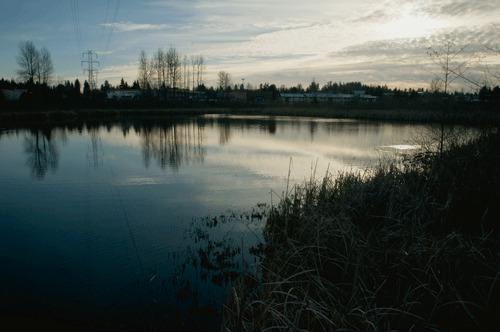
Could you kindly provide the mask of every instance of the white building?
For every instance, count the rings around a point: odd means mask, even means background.
[[[139,90],[111,90],[107,92],[107,99],[128,100],[137,98],[141,96],[143,91]]]
[[[316,93],[281,93],[281,97],[282,101],[288,104],[307,103],[341,103],[341,104],[358,100],[365,102],[372,102],[376,101],[377,97],[360,93],[354,94],[329,93],[325,92],[318,92]]]

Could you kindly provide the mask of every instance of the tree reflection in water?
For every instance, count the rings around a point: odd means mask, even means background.
[[[54,171],[58,168],[59,154],[58,149],[53,137],[53,133],[52,129],[46,130],[31,129],[25,137],[24,146],[24,150],[27,155],[26,164],[30,167],[32,176],[38,179],[43,179],[49,169]]]
[[[241,132],[257,128],[272,135],[276,133],[276,120],[272,118],[265,119],[257,118],[251,119],[222,117],[209,118],[199,117],[195,118],[185,117],[174,118],[161,121],[153,119],[135,119],[131,121],[103,120],[69,123],[62,126],[31,128],[25,128],[26,136],[24,144],[24,150],[27,156],[26,164],[31,170],[32,175],[38,179],[44,179],[49,169],[54,171],[58,168],[59,153],[55,132],[59,134],[58,140],[63,143],[67,140],[67,134],[77,132],[81,135],[88,135],[90,139],[87,151],[86,157],[90,167],[98,168],[103,166],[104,159],[102,135],[116,129],[121,130],[124,138],[131,134],[130,130],[133,129],[135,135],[139,136],[141,151],[144,165],[147,169],[155,160],[160,168],[178,170],[184,165],[192,163],[203,163],[206,157],[205,136],[205,126],[219,129],[219,145],[229,144],[233,132]],[[17,131],[24,128],[16,128]]]
[[[195,122],[190,122],[182,124],[171,123],[161,126],[148,126],[140,127],[137,133],[140,137],[144,164],[146,168],[149,167],[152,159],[156,160],[162,169],[169,167],[174,170],[178,170],[182,165],[191,162],[203,163],[206,153],[203,143],[203,127]]]
[[[219,130],[219,144],[222,145],[228,144],[231,138],[231,124],[229,120],[230,119],[222,118],[218,120]]]

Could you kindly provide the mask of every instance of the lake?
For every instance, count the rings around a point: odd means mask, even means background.
[[[428,126],[346,120],[280,117],[256,117],[208,115],[200,117],[103,121],[23,128],[0,128],[0,255],[2,271],[0,275],[1,317],[16,326],[20,324],[56,325],[62,329],[70,328],[121,330],[218,330],[221,308],[232,282],[239,274],[255,268],[256,259],[248,250],[260,241],[263,222],[258,203],[275,204],[286,187],[315,176],[349,170],[360,170],[377,164],[380,159],[389,158],[396,152],[412,150],[416,137],[429,130]]]

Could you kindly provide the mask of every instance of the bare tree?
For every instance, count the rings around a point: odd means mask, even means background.
[[[180,56],[176,49],[172,47],[170,47],[166,55],[166,59],[168,71],[169,79],[170,86],[174,89],[177,87],[180,81],[181,77],[181,71],[180,66],[181,68]]]
[[[448,133],[445,127],[446,118],[450,107],[448,94],[450,90],[450,85],[455,81],[460,79],[477,88],[482,88],[479,83],[466,76],[467,71],[470,67],[473,57],[464,54],[469,45],[459,47],[449,38],[441,48],[429,48],[428,53],[431,59],[438,67],[440,71],[439,76],[435,78],[431,84],[431,88],[437,89],[445,94],[446,104],[442,106],[442,110],[440,116],[440,127],[437,139],[439,147],[439,152],[442,156],[447,141],[449,141],[452,134]]]
[[[158,81],[157,77],[156,79],[157,72],[155,56],[152,56],[152,57],[149,62],[148,71],[148,73],[150,81],[150,86],[152,87],[156,87],[156,84]]]
[[[139,86],[143,89],[148,89],[150,86],[150,74],[149,63],[146,52],[143,49],[140,54],[139,61],[139,65],[138,76]]]
[[[47,84],[51,81],[54,70],[54,69],[50,53],[46,48],[42,48],[39,53],[39,62],[37,67],[38,71],[38,81],[42,83]]]
[[[205,66],[204,62],[204,57],[201,55],[200,54],[197,58],[197,86],[201,86],[203,83],[203,77]]]
[[[442,91],[443,83],[441,79],[439,78],[433,78],[430,84],[430,91],[433,93],[437,93],[441,91]]]
[[[25,81],[34,82],[37,77],[38,71],[40,54],[32,41],[26,41],[19,44],[19,53],[17,57],[17,61],[19,68],[17,72],[21,79]]]
[[[187,89],[189,89],[189,72],[188,74],[189,68],[189,63],[188,58],[186,55],[183,57],[182,64],[182,79],[183,85],[182,83],[182,88]]]
[[[192,88],[194,92],[196,88],[195,81],[195,74],[197,70],[197,56],[191,56],[192,77]]]
[[[484,61],[483,65],[484,77],[485,85],[487,85],[491,86],[495,84],[497,85],[500,84],[500,72],[494,72],[490,67],[488,63],[488,61]],[[485,45],[484,47],[488,54],[484,57],[487,57],[491,55],[495,56],[499,56],[500,54],[500,46],[489,45]]]
[[[231,79],[230,74],[224,71],[220,71],[218,74],[218,85],[221,90],[226,90],[231,84]]]
[[[460,79],[477,88],[482,86],[478,83],[470,78],[466,77],[466,73],[470,66],[473,57],[465,57],[464,54],[469,45],[458,47],[455,44],[452,40],[447,40],[442,48],[429,47],[428,53],[432,61],[439,67],[440,73],[438,78],[441,82],[445,95],[449,92],[450,85],[458,79]]]
[[[164,51],[162,49],[158,49],[153,58],[154,65],[156,77],[157,79],[158,88],[165,87],[166,85],[166,79],[167,75],[166,70],[166,59]]]
[[[202,85],[203,83],[203,76],[205,68],[205,61],[203,56],[201,55],[192,55],[190,61],[191,59],[191,65],[192,85],[193,91],[198,87]]]

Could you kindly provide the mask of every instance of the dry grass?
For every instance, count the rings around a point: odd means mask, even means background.
[[[499,206],[500,134],[491,134],[464,145],[453,145],[441,156],[428,153],[417,155],[400,167],[393,166],[381,167],[368,174],[342,174],[337,177],[327,176],[321,181],[312,181],[292,189],[270,213],[265,231],[264,259],[259,277],[247,276],[236,285],[224,311],[224,331],[486,331],[500,324],[500,288],[498,281],[500,275]]]

